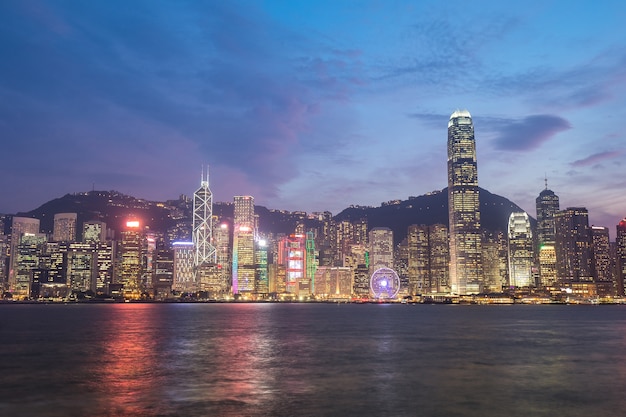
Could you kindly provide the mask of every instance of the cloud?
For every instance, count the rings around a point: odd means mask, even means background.
[[[560,117],[552,115],[533,115],[520,120],[512,121],[508,123],[504,123],[498,130],[496,138],[493,142],[496,149],[500,150],[523,151],[529,151],[537,148],[560,132],[571,129],[570,123],[566,120]]]
[[[625,152],[621,151],[605,151],[607,152],[602,152],[594,154],[582,159],[572,162],[571,165],[575,167],[582,167],[591,166],[600,163],[600,162],[621,156]]]

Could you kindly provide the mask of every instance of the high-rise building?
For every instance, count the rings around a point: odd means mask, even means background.
[[[532,270],[534,258],[533,247],[533,240],[530,222],[528,215],[524,212],[512,212],[509,217],[508,228],[508,248],[509,270],[509,286],[514,287],[527,287],[534,286],[534,282]]]
[[[223,221],[213,232],[213,236],[215,244],[217,266],[222,288],[222,293],[230,292],[231,288],[231,284],[232,248],[230,240],[229,224]]]
[[[199,288],[196,279],[195,268],[194,264],[195,260],[194,242],[172,242],[173,252],[173,277],[172,290],[184,293],[195,293]]]
[[[255,259],[256,264],[255,277],[255,293],[260,296],[266,296],[269,292],[268,258],[268,246],[265,240],[260,239],[256,242]]]
[[[139,299],[143,290],[141,283],[142,274],[143,236],[139,221],[132,220],[126,222],[126,226],[121,233],[121,239],[118,246],[119,272],[116,276],[117,283],[122,284],[123,288],[124,298],[131,299]]]
[[[508,271],[509,267],[508,262],[508,236],[506,232],[500,231],[493,231],[483,230],[482,253],[482,263],[485,282],[486,292],[498,293],[502,291],[503,287],[508,286]]]
[[[381,267],[392,268],[394,267],[394,256],[393,233],[391,229],[384,227],[377,227],[370,230],[369,235],[369,246],[370,244],[369,258],[370,272],[373,272]]]
[[[591,226],[593,262],[594,280],[596,282],[598,295],[603,296],[609,296],[616,295],[613,273],[613,267],[610,250],[610,243],[609,230],[607,227],[595,226]]]
[[[234,196],[234,203],[233,249],[232,288],[233,294],[246,293],[251,293],[255,291],[255,276],[254,245],[256,233],[256,224],[254,212],[254,199],[250,196]]]
[[[83,232],[82,241],[88,243],[101,242],[105,242],[107,233],[106,223],[99,221],[87,221],[83,223]]]
[[[622,219],[616,227],[617,232],[616,236],[617,266],[618,277],[617,278],[617,290],[619,295],[624,295],[624,285],[626,278],[626,218]]]
[[[17,260],[18,262],[17,250],[18,246],[21,242],[22,236],[27,233],[33,235],[39,234],[40,220],[38,219],[22,217],[13,217],[12,222],[9,250],[9,257],[8,290],[13,293],[17,286]],[[19,287],[23,289],[21,284]]]
[[[310,282],[307,276],[306,253],[306,239],[304,235],[299,235],[294,234],[283,237],[279,242],[278,263],[285,266],[285,286],[286,292],[294,294],[297,296],[306,296],[310,295]]]
[[[53,241],[60,242],[72,242],[76,241],[77,221],[77,213],[58,213],[54,215],[53,234]]]
[[[554,217],[555,213],[559,211],[559,197],[552,191],[547,188],[547,179],[546,181],[546,188],[542,191],[536,199],[537,227],[537,242],[539,246],[548,243],[553,244],[555,240],[555,230]]]
[[[409,225],[407,237],[408,253],[408,264],[409,294],[413,295],[437,292],[449,292],[448,277],[449,258],[448,231],[445,225],[438,224],[429,226],[421,225]]]
[[[593,282],[593,269],[591,243],[591,234],[588,219],[588,212],[586,208],[578,207],[571,207],[564,210],[559,211],[554,215],[555,225],[555,241],[556,261],[557,279],[566,282]]]
[[[66,255],[66,275],[69,286],[72,291],[78,291],[82,292],[91,291],[96,292],[96,286],[97,276],[94,252],[94,244],[86,243],[73,242],[68,244]]]
[[[465,110],[457,110],[450,117],[448,125],[448,186],[450,267],[449,272],[451,292],[458,294],[476,293],[482,291],[483,281],[481,245],[479,192],[477,172],[476,151],[473,122],[470,113]]]
[[[216,264],[216,250],[212,243],[213,219],[213,202],[212,193],[209,187],[209,174],[207,169],[206,179],[202,176],[200,188],[195,191],[193,199],[193,230],[192,239],[195,246],[195,256],[194,261],[196,267],[206,264]]]

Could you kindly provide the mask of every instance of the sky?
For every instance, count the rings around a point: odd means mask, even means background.
[[[338,212],[352,204],[377,206],[384,201],[420,195],[447,187],[447,120],[456,109],[468,109],[475,125],[479,186],[513,201],[535,217],[535,197],[547,186],[560,197],[561,208],[586,206],[592,224],[609,227],[613,236],[616,224],[626,216],[626,129],[626,5],[621,1],[530,1],[515,5],[500,1],[277,1],[169,1],[147,0],[67,1],[3,0],[0,9],[0,213],[26,212],[67,193],[112,189],[144,199],[161,201],[193,194],[200,184],[203,167],[208,165],[214,201],[232,201],[235,195],[253,195],[256,203],[272,209]]]

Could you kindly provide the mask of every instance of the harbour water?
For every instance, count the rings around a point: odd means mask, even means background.
[[[100,305],[0,305],[0,416],[509,416],[614,416],[626,413],[626,306],[542,306],[291,304],[121,304]]]

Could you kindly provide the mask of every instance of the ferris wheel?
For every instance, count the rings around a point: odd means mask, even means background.
[[[391,299],[396,297],[400,288],[400,281],[399,277],[395,271],[389,268],[384,267],[378,269],[371,275],[370,282],[370,290],[374,298],[383,299]]]

